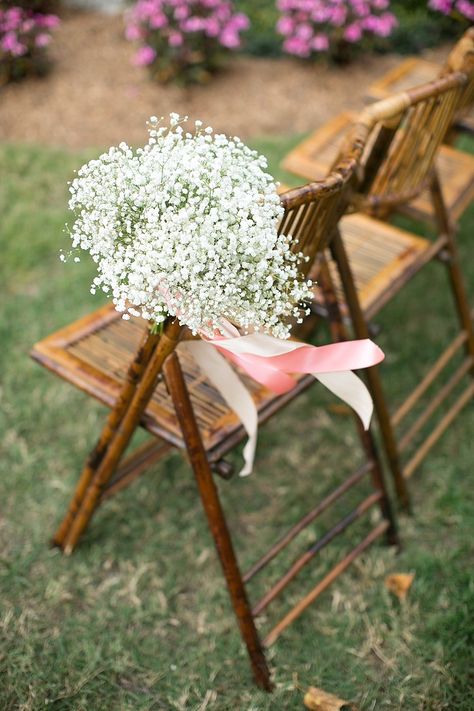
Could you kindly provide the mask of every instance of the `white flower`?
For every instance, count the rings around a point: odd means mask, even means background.
[[[160,324],[169,313],[192,330],[210,334],[219,329],[221,319],[226,317],[244,330],[264,330],[279,337],[288,337],[288,317],[299,315],[298,303],[310,299],[310,284],[300,280],[298,269],[301,255],[292,253],[290,239],[276,233],[282,210],[273,179],[265,170],[267,161],[236,138],[230,139],[207,128],[200,132],[201,121],[195,122],[196,132],[192,134],[183,132],[179,114],[170,114],[170,128],[157,127],[156,117],[151,117],[150,140],[145,147],[134,151],[123,142],[81,168],[71,185],[69,205],[77,217],[70,231],[73,246],[89,252],[98,269],[91,288],[100,288],[110,295],[125,319],[136,314]]]

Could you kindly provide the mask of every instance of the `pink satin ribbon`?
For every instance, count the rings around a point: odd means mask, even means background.
[[[245,464],[240,473],[244,477],[252,472],[257,441],[258,415],[256,406],[250,394],[235,372],[226,361],[230,361],[247,373],[250,377],[278,395],[288,392],[296,386],[297,381],[292,374],[311,374],[333,393],[353,408],[360,418],[365,428],[369,427],[373,409],[373,402],[365,384],[351,371],[374,366],[384,359],[383,351],[369,339],[342,342],[319,346],[314,346],[290,340],[281,340],[265,334],[256,333],[240,336],[238,331],[227,319],[221,319],[219,332],[210,337],[201,332],[201,341],[182,342],[181,346],[193,355],[198,365],[241,421],[249,437],[243,452]],[[165,299],[169,300],[169,293],[163,284],[159,289]]]
[[[277,394],[283,394],[295,387],[296,381],[290,374],[321,374],[363,369],[380,363],[384,358],[384,352],[374,343],[368,339],[349,341],[319,346],[295,343],[294,341],[281,341],[262,334],[252,334],[250,337],[254,343],[257,337],[264,348],[265,340],[270,348],[280,347],[281,353],[272,355],[260,353],[246,352],[245,347],[246,336],[239,336],[228,339],[216,338],[207,340],[231,361],[249,374],[252,378]],[[238,354],[235,349],[238,342],[244,346],[242,350],[238,348]],[[285,352],[287,344],[291,345],[292,349]]]
[[[251,473],[256,449],[258,425],[258,415],[255,403],[234,369],[229,364],[229,360],[249,374],[252,378],[277,394],[284,394],[296,386],[297,380],[291,375],[305,373],[310,374],[333,393],[353,408],[360,418],[365,428],[369,427],[373,406],[369,391],[363,382],[352,370],[369,367],[382,361],[385,356],[378,346],[368,339],[336,343],[318,347],[294,341],[282,340],[263,334],[255,333],[240,337],[236,328],[227,322],[222,324],[222,331],[228,338],[217,333],[212,339],[201,334],[203,340],[183,342],[182,346],[192,354],[203,372],[238,416],[248,434],[249,438],[243,453],[245,465],[240,473],[243,477]]]

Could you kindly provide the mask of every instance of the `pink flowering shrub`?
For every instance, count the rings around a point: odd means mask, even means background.
[[[7,9],[0,9],[0,82],[12,79],[18,79],[32,73],[40,74],[44,73],[48,66],[46,49],[51,40],[51,31],[59,25],[59,18],[55,15],[37,13],[14,6]]]
[[[240,33],[250,27],[246,14],[235,12],[231,0],[139,0],[127,15],[126,37],[130,40],[137,40],[142,43],[135,56],[134,62],[141,66],[149,66],[154,79],[165,82],[171,80],[186,84],[205,80],[213,71],[219,67],[225,54],[240,47],[241,42]]]
[[[474,21],[474,2],[467,0],[429,0],[428,4],[429,8],[440,12],[446,15],[451,15],[453,16],[460,15],[462,19],[466,19],[470,21]]]
[[[328,52],[336,59],[345,57],[350,46],[359,43],[367,36],[388,37],[397,23],[395,15],[389,11],[390,0],[277,0],[277,6],[281,14],[277,24],[277,32],[284,37],[283,48],[285,52],[300,57],[307,58],[319,53]]]

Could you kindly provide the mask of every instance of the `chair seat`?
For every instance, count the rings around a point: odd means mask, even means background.
[[[141,318],[133,318],[125,322],[110,304],[75,322],[35,344],[31,354],[36,361],[109,407],[113,406],[118,396],[128,368],[142,338],[147,323]],[[239,419],[223,400],[218,392],[201,373],[186,349],[181,349],[178,344],[178,353],[204,443],[211,461],[216,461],[246,436]],[[176,447],[185,448],[182,436],[164,381],[160,380],[141,423],[146,430]],[[315,381],[311,376],[299,376],[298,384],[289,394],[278,396],[260,385],[240,371],[240,377],[252,395],[259,412],[259,421],[263,422],[293,397]]]
[[[336,159],[343,145],[343,140],[355,116],[348,112],[344,112],[333,119],[289,152],[282,163],[284,169],[307,180],[318,180],[324,178]],[[446,204],[452,219],[457,220],[474,198],[474,156],[444,145],[439,150],[436,162]],[[432,222],[434,215],[428,191],[424,191],[417,198],[401,208],[400,212],[427,222]]]
[[[384,74],[383,76],[371,84],[368,89],[368,97],[372,100],[378,100],[386,98],[386,97],[429,82],[439,77],[440,71],[440,65],[423,59],[418,57],[409,57]]]
[[[370,318],[382,308],[392,296],[394,291],[403,286],[424,263],[424,257],[432,243],[428,240],[414,235],[389,224],[361,214],[345,216],[340,223],[340,231],[352,270],[361,306],[366,316]],[[336,268],[328,253],[328,261],[333,282],[344,310],[344,296]],[[322,298],[320,290],[315,286],[315,299],[320,302]]]

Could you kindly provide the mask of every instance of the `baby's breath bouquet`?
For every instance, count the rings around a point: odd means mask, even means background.
[[[224,317],[245,331],[263,331],[284,339],[289,335],[288,320],[300,314],[298,304],[310,298],[310,284],[300,278],[298,266],[303,256],[292,251],[290,239],[276,232],[282,210],[273,179],[266,171],[266,160],[236,138],[229,138],[196,121],[192,132],[186,131],[178,114],[171,114],[168,127],[154,117],[150,119],[148,144],[134,151],[124,142],[83,166],[70,186],[70,207],[76,215],[70,232],[74,248],[88,251],[98,267],[91,290],[101,289],[110,295],[125,320],[132,315],[151,320],[159,327],[169,314],[191,329],[209,335],[221,330],[221,322]]]

